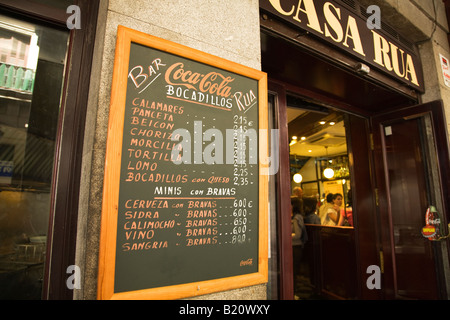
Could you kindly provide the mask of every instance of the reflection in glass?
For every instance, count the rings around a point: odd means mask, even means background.
[[[68,32],[49,28],[0,15],[0,288],[0,299],[41,299],[41,294],[50,207],[50,193],[53,169],[56,138],[68,37]]]

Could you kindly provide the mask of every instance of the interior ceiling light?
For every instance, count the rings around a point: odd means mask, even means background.
[[[289,142],[289,146],[291,146],[297,143],[297,138],[298,140],[297,136],[292,136],[292,139],[290,143]]]
[[[324,121],[320,121],[319,123],[320,125],[324,125],[328,123],[330,126],[333,126],[337,123],[334,121],[328,121],[330,122]]]

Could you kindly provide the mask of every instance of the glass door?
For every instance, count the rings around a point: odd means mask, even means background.
[[[51,192],[54,176],[55,152],[69,36],[69,29],[58,29],[17,19],[9,16],[0,15],[0,288],[0,299],[41,299],[47,247],[49,220],[52,205]]]
[[[445,299],[447,290],[445,279],[449,276],[448,269],[444,267],[448,258],[448,228],[448,203],[446,197],[448,185],[448,147],[445,130],[441,130],[443,119],[441,102],[434,102],[375,117],[373,121],[375,144],[381,146],[375,150],[380,209],[382,244],[384,259],[385,280],[384,284],[386,297],[392,299]],[[437,231],[433,238],[422,232],[426,226],[432,226]],[[432,217],[427,215],[430,209]]]

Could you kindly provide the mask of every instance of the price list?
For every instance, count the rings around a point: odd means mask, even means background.
[[[124,116],[115,258],[115,292],[120,292],[174,285],[258,272],[259,201],[258,128],[258,82],[240,75],[137,44],[131,43]]]

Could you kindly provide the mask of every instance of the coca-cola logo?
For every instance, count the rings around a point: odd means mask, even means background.
[[[229,76],[225,76],[218,72],[213,71],[206,74],[203,74],[184,69],[184,63],[179,62],[172,65],[166,70],[165,77],[167,84],[175,86],[183,86],[189,89],[197,90],[204,93],[215,94],[222,97],[228,98],[231,94],[231,87],[227,85],[235,79]]]

